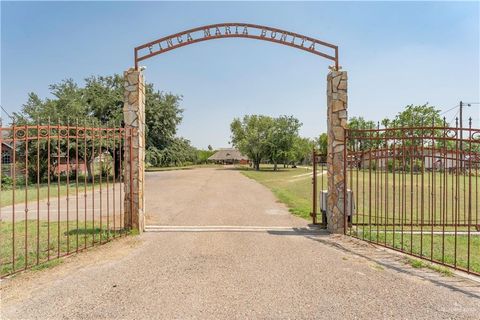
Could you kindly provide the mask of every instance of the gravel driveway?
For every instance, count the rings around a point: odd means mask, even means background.
[[[192,170],[151,173],[146,174],[147,206],[149,231],[138,237],[129,237],[67,259],[64,264],[46,271],[25,273],[2,282],[2,319],[20,318],[37,319],[255,319],[380,319],[386,318],[401,319],[478,319],[480,315],[480,283],[458,277],[443,277],[434,272],[414,269],[402,263],[400,256],[342,236],[332,236],[308,226],[308,222],[290,215],[285,206],[277,202],[269,190],[233,170],[196,169]]]

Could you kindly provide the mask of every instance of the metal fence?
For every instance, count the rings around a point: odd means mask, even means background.
[[[423,127],[407,127],[364,130],[346,130],[346,160],[347,189],[353,190],[353,201],[348,202],[355,214],[346,218],[348,222],[347,234],[367,241],[474,274],[480,274],[480,201],[479,197],[480,163],[480,129],[462,128],[456,127],[439,126]]]
[[[78,252],[126,234],[124,215],[123,169],[127,164],[124,160],[124,142],[132,137],[132,129],[50,125],[25,125],[0,129],[0,144],[2,148],[2,158],[0,191],[0,278],[70,254]]]

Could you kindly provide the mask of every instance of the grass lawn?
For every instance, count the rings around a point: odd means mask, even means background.
[[[440,234],[423,234],[425,235],[404,233],[402,238],[402,233],[384,232],[380,230],[378,233],[373,226],[371,232],[367,226],[362,231],[362,227],[356,227],[352,232],[356,237],[374,242],[409,253],[413,253],[426,259],[441,262],[451,266],[455,266],[470,270],[475,272],[480,273],[480,236],[476,235],[471,235],[469,243],[467,235],[457,235],[456,240],[454,236],[448,235],[444,237]],[[470,265],[468,265],[468,251],[470,247]]]
[[[348,174],[348,188],[353,190],[357,214],[353,221],[364,222],[369,221],[373,223],[377,221],[381,223],[392,222],[408,224],[412,222],[416,224],[423,222],[427,224],[431,222],[453,224],[454,222],[480,224],[480,177],[475,176],[444,174],[439,172],[422,174],[376,172],[367,170],[351,170]]]
[[[89,221],[86,222],[80,221],[77,229],[76,222],[70,221],[68,225],[66,221],[62,222],[50,222],[50,228],[46,221],[27,220],[14,223],[10,222],[0,222],[0,277],[16,271],[35,266],[39,263],[43,263],[54,259],[107,241],[114,237],[126,234],[122,229],[110,230],[100,229],[97,221],[95,225]],[[15,232],[15,238],[12,237]]]
[[[312,169],[303,167],[301,168],[281,168],[280,166],[278,171],[274,171],[272,166],[261,165],[261,171],[256,171],[250,168],[246,167],[241,168],[243,174],[249,178],[253,179],[271,189],[278,199],[287,205],[291,213],[311,221],[310,213],[312,209]],[[326,174],[318,176],[318,190],[325,189],[327,184]],[[321,187],[322,182],[323,177],[323,187]]]

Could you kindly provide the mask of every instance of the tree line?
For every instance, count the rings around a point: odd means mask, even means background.
[[[425,144],[432,141],[429,139],[422,139],[422,137],[428,136],[436,139],[436,147],[443,148],[454,149],[457,142],[454,138],[459,138],[459,131],[458,123],[451,125],[447,122],[446,118],[441,116],[441,111],[434,106],[427,104],[420,105],[408,105],[400,112],[391,119],[385,118],[378,122],[367,120],[362,117],[352,117],[348,123],[348,128],[355,130],[372,130],[371,132],[351,133],[351,138],[349,142],[352,151],[356,151],[367,150],[372,148],[376,148],[386,143],[385,137],[389,140],[397,138],[397,143],[402,142],[404,146],[419,146],[423,143]],[[465,143],[463,146],[464,151],[472,150],[472,152],[479,152],[478,143],[471,145]],[[381,128],[386,129],[398,129],[389,133],[387,138],[384,131],[374,131]],[[372,138],[378,137],[381,139],[356,139],[360,135],[363,137]],[[454,136],[447,136],[452,133],[447,133],[449,128],[453,130]],[[405,140],[399,139],[408,135],[408,139]],[[468,135],[466,132],[463,138],[468,139]]]
[[[473,166],[478,166],[478,159],[480,159],[480,144],[476,142],[468,142],[469,132],[464,130],[463,141],[460,143],[460,129],[457,122],[451,125],[436,107],[428,104],[420,105],[408,105],[400,112],[391,119],[386,118],[376,123],[361,117],[353,117],[349,120],[348,129],[368,131],[349,132],[348,149],[358,153],[355,158],[356,163],[359,167],[366,156],[370,156],[370,151],[383,150],[387,156],[386,169],[390,171],[397,170],[411,171],[409,170],[420,171],[425,165],[426,157],[430,155],[437,161],[448,158],[454,162],[457,156],[461,167],[470,166],[470,161]],[[367,161],[369,167],[375,169],[375,161]],[[393,129],[388,131],[379,129]]]
[[[314,139],[299,137],[299,130],[302,124],[296,118],[289,116],[272,117],[263,115],[247,115],[242,118],[235,118],[230,125],[231,131],[231,143],[251,159],[254,169],[259,170],[261,162],[268,162],[274,164],[274,170],[277,170],[278,164],[293,165],[300,163],[310,164],[312,148],[316,149],[319,154],[327,155],[328,136],[324,132]],[[348,142],[350,151],[366,151],[380,148],[387,143],[391,144],[394,137],[398,136],[396,143],[407,147],[431,141],[431,139],[421,139],[425,135],[429,135],[438,140],[435,148],[445,148],[453,150],[456,142],[452,139],[442,139],[448,124],[445,118],[442,118],[440,110],[428,104],[420,105],[408,105],[400,112],[392,118],[385,118],[381,121],[377,122],[360,117],[352,117],[347,124],[348,128],[354,130],[372,130],[368,132],[351,132]],[[477,142],[473,144],[464,144],[462,149],[480,154],[480,146]],[[398,128],[399,130],[390,132],[387,139],[385,131],[378,131],[380,124],[384,128]],[[422,127],[437,127],[434,131],[422,129]],[[402,135],[408,135],[409,139],[400,139]],[[401,130],[401,128],[410,128],[406,131]]]
[[[34,92],[29,93],[27,101],[13,117],[15,126],[45,124],[66,126],[107,127],[123,127],[124,81],[123,76],[116,74],[112,76],[92,76],[86,79],[83,87],[70,78],[49,86],[51,97],[42,99]],[[182,99],[180,95],[162,92],[154,88],[153,84],[147,82],[145,86],[146,140],[146,156],[147,166],[178,166],[193,163],[203,163],[215,151],[211,150],[199,150],[192,146],[189,140],[177,136],[177,129],[183,118],[183,110],[180,105]],[[85,163],[89,181],[94,176],[93,162],[100,154],[108,152],[115,161],[113,168],[116,177],[120,177],[121,170],[120,166],[123,145],[119,142],[115,143],[110,139],[103,139],[101,146],[92,146],[93,141],[79,141],[78,147],[73,140],[68,143],[63,139],[57,143],[53,137],[51,143],[55,142],[55,150],[59,147],[61,153],[75,156],[78,148],[78,158]],[[37,149],[37,144],[29,146],[28,152],[31,157],[36,159],[38,150],[41,161],[38,171],[36,163],[29,166],[29,176],[36,178],[37,171],[43,181],[47,175],[47,158],[48,149],[47,142],[44,138]],[[26,146],[19,146],[20,152]],[[54,156],[51,161],[56,161]],[[55,175],[53,171],[49,174]]]
[[[246,115],[242,118],[235,118],[230,125],[231,133],[231,141],[232,145],[240,150],[244,155],[248,156],[255,170],[259,170],[261,163],[267,161],[273,165],[274,170],[277,170],[279,164],[287,165],[306,164],[311,164],[312,148],[318,148],[320,153],[326,154],[327,150],[327,136],[325,133],[314,139],[305,138],[299,135],[299,130],[303,124],[299,120],[292,116],[285,116],[274,117],[263,115]]]

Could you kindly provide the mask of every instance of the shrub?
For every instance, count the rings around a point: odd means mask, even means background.
[[[103,177],[112,176],[112,163],[109,161],[104,161],[103,163],[102,161],[100,168],[100,172],[102,176]]]
[[[6,176],[6,175],[1,177],[1,189],[3,190],[7,190],[11,189],[11,188],[13,184],[13,180],[10,176]]]

